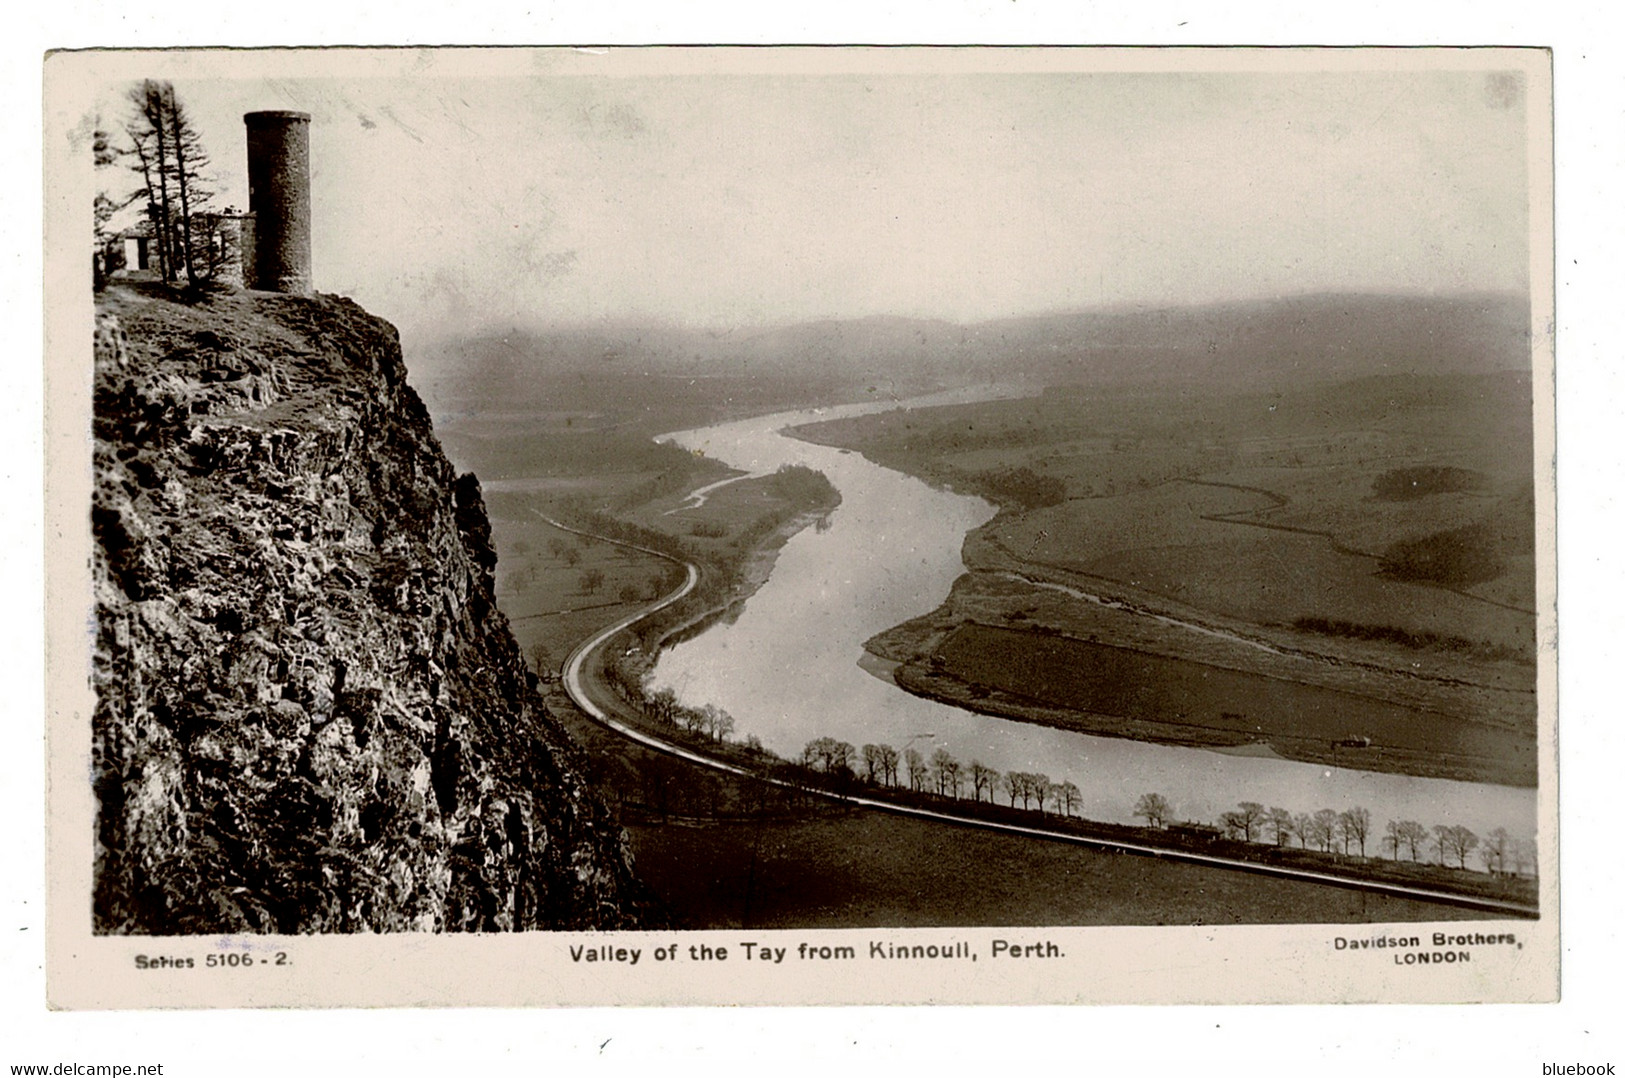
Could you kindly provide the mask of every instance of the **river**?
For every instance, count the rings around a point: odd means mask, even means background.
[[[1132,824],[1132,808],[1142,793],[1159,792],[1171,802],[1176,818],[1211,822],[1243,800],[1302,812],[1363,806],[1372,814],[1368,851],[1375,854],[1388,819],[1414,819],[1426,825],[1465,825],[1481,835],[1503,826],[1516,838],[1534,838],[1536,791],[1524,788],[1369,772],[1246,755],[1079,734],[980,714],[910,695],[860,668],[866,638],[938,606],[964,568],[960,554],[965,534],[992,517],[995,508],[980,499],[947,493],[849,452],[802,441],[781,433],[788,426],[959,399],[939,396],[903,402],[870,403],[763,416],[661,437],[758,475],[794,462],[823,472],[841,493],[842,502],[824,529],[805,528],[784,546],[769,578],[732,623],[719,624],[662,655],[653,678],[689,705],[714,704],[735,717],[737,738],[753,735],[779,755],[795,759],[809,740],[828,735],[858,746],[871,742],[918,749],[925,757],[944,747],[965,765],[974,759],[997,770],[1038,772],[1079,786],[1084,817]]]

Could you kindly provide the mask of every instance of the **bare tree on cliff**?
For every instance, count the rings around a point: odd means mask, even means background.
[[[110,195],[104,188],[103,172],[117,162],[120,155],[113,143],[110,133],[98,125],[93,134],[93,157],[97,178],[97,190],[94,197],[93,214],[95,280],[99,287],[122,262],[122,251],[116,250],[114,237],[109,228],[114,217],[132,198],[125,198],[122,202]]]
[[[211,276],[215,267],[212,260],[213,236],[204,234],[207,228],[200,226],[200,213],[213,194],[206,185],[203,172],[209,165],[208,155],[186,109],[175,95],[173,88],[165,84],[175,157],[175,179],[180,202],[184,262],[189,284],[196,285],[200,276],[198,267],[199,255],[204,259],[207,274]]]
[[[146,137],[140,135],[137,125],[131,124],[126,129],[132,143],[131,153],[135,159],[131,168],[141,176],[147,198],[147,214],[154,231],[153,242],[161,276],[167,281],[172,279],[172,260],[169,246],[170,230],[163,225],[167,212],[168,198],[168,187],[164,179],[167,161],[164,140],[155,133]],[[140,198],[140,191],[133,197]]]
[[[204,175],[210,161],[196,128],[170,83],[147,79],[129,91],[134,112],[126,127],[135,161],[131,168],[141,176],[161,269],[165,281],[175,281],[183,268],[189,284],[199,283],[199,261],[204,262],[206,276],[213,260],[197,258],[200,245],[212,251],[213,237],[201,222],[201,215],[213,194]]]

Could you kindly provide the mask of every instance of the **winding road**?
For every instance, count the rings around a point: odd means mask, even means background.
[[[1539,908],[1528,904],[1460,894],[1412,885],[1354,878],[1302,868],[1259,863],[1203,853],[983,819],[835,791],[765,775],[660,738],[624,718],[631,710],[595,669],[601,670],[601,649],[620,632],[682,600],[694,590],[700,578],[700,567],[650,548],[573,528],[538,513],[548,524],[563,531],[644,553],[685,566],[686,575],[682,585],[652,604],[623,617],[590,636],[570,652],[563,667],[562,684],[571,701],[594,721],[645,747],[703,767],[855,806],[930,820],[1091,847],[1429,901],[1526,918],[1539,916]]]

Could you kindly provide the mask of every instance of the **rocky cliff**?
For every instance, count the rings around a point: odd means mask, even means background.
[[[454,474],[406,377],[395,329],[345,299],[242,293],[183,304],[160,292],[118,287],[99,297],[94,395],[95,786],[98,802],[95,927],[111,933],[315,932],[626,927],[639,921],[638,890],[618,828],[581,777],[571,744],[545,711],[493,594],[494,552],[477,479]]]

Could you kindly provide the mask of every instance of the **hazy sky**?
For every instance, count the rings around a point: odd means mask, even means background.
[[[511,55],[495,75],[449,74],[435,67],[357,77],[201,77],[184,67],[172,77],[208,139],[227,200],[244,205],[242,112],[260,107],[311,111],[318,288],[349,294],[416,336],[457,329],[647,316],[704,327],[884,313],[968,320],[1121,301],[1168,303],[1334,289],[1435,291],[1524,288],[1530,263],[1525,88],[1522,75],[1489,69],[1239,73],[917,72],[774,73],[770,54],[753,57],[753,74],[596,74],[591,57],[550,55],[517,76]]]

